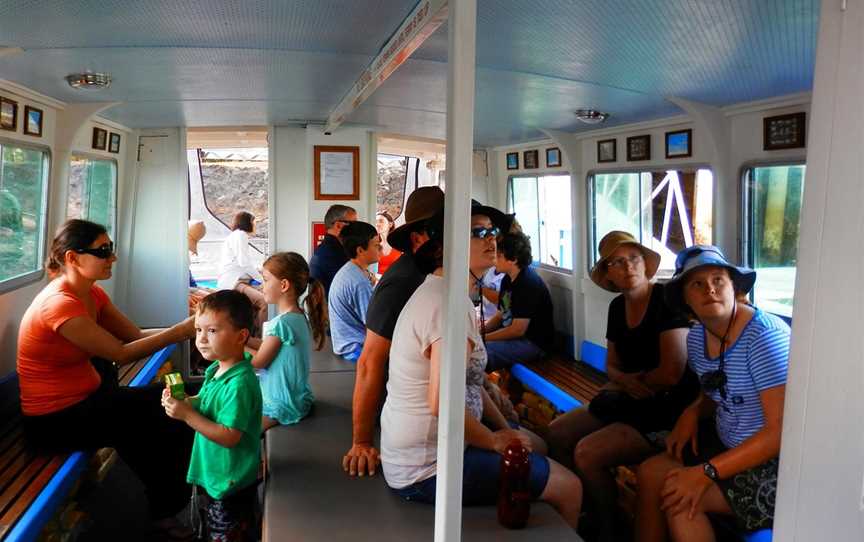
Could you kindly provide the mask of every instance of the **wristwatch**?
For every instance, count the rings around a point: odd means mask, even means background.
[[[719,475],[717,469],[709,462],[705,462],[703,465],[703,471],[705,475],[713,481],[717,481],[719,479]]]

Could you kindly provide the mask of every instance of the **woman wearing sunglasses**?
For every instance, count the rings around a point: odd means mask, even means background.
[[[702,391],[696,401],[683,412],[666,442],[667,451],[644,462],[639,469],[639,495],[636,530],[638,541],[666,541],[667,531],[675,541],[715,539],[707,514],[732,516],[743,530],[770,528],[773,521],[786,378],[788,363],[790,328],[783,320],[747,304],[745,296],[752,288],[756,278],[755,270],[731,265],[717,247],[698,245],[687,248],[677,256],[675,277],[666,285],[667,300],[670,305],[691,311],[698,321],[687,336],[688,363],[700,379]]]
[[[118,388],[116,366],[134,362],[170,344],[194,337],[194,320],[190,318],[170,328],[142,331],[123,314],[96,283],[111,278],[115,260],[114,246],[102,225],[76,219],[67,221],[58,231],[51,245],[47,268],[52,279],[35,298],[23,317],[19,330],[17,364],[25,432],[29,441],[38,447],[59,451],[92,450],[104,447],[114,448],[144,483],[155,528],[171,536],[183,536],[183,530],[172,517],[188,503],[189,492],[185,479],[187,465],[175,457],[189,457],[193,434],[186,425],[165,417],[160,404],[161,388]],[[171,453],[152,453],[152,447],[157,444]]]

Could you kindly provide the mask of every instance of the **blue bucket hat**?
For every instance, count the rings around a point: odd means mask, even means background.
[[[701,267],[710,266],[722,267],[728,270],[738,293],[748,293],[752,288],[756,279],[756,272],[750,268],[733,266],[725,257],[718,247],[710,245],[694,245],[684,249],[677,255],[674,275],[665,286],[665,295],[667,304],[671,307],[681,310],[686,309],[686,304],[683,297],[683,288],[686,277],[689,273]]]

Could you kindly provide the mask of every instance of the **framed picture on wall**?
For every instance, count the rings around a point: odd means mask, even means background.
[[[561,152],[559,148],[555,147],[546,149],[546,167],[560,167],[562,162],[561,161]]]
[[[510,152],[506,154],[506,164],[507,170],[515,170],[519,169],[519,152]]]
[[[314,199],[319,200],[359,200],[360,171],[359,158],[359,146],[315,146],[313,163],[314,177]]]
[[[120,149],[121,135],[116,133],[111,133],[109,139],[108,152],[113,153],[119,153]]]
[[[609,139],[607,140],[599,140],[597,143],[597,163],[614,162],[617,160],[617,139]]]
[[[667,159],[672,158],[692,157],[692,129],[686,130],[674,131],[665,133],[665,156]]]
[[[650,135],[642,135],[638,136],[628,137],[626,141],[627,147],[627,161],[637,161],[650,160],[651,154],[651,146]]]
[[[41,137],[43,128],[43,110],[32,107],[26,105],[24,109],[23,128],[23,133],[30,136]]]
[[[524,169],[535,169],[539,167],[539,154],[538,150],[529,150],[523,152]]]
[[[805,147],[805,112],[796,113],[763,118],[763,150],[778,150]]]
[[[0,97],[0,129],[12,131],[17,131],[17,117],[18,105],[15,101]]]
[[[105,129],[94,127],[93,130],[91,147],[96,150],[106,150],[107,146],[107,139],[108,133]]]

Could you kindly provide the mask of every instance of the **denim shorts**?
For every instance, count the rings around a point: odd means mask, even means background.
[[[498,453],[469,446],[464,453],[463,474],[463,505],[493,505],[497,502],[502,456]],[[538,499],[545,488],[550,474],[549,461],[544,456],[531,452],[529,457],[531,466],[529,483],[532,499]],[[436,491],[436,475],[427,479],[394,491],[406,500],[434,504]]]

